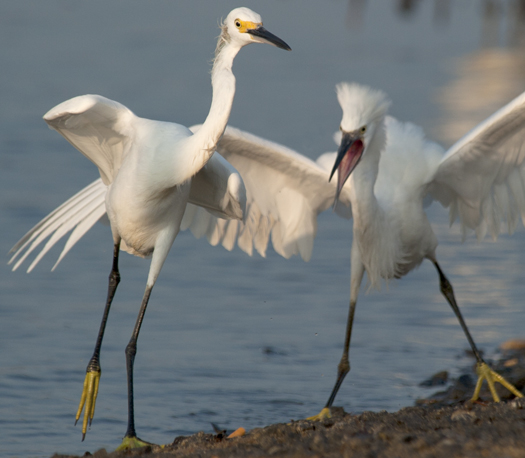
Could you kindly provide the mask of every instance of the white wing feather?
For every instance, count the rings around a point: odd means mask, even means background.
[[[106,213],[105,202],[106,186],[101,179],[97,179],[72,197],[38,223],[17,242],[10,251],[14,253],[9,262],[10,265],[20,256],[19,260],[13,265],[13,270],[17,269],[21,264],[47,237],[51,236],[46,244],[28,268],[29,273],[48,250],[62,238],[66,233],[75,228],[68,240],[60,256],[53,269],[79,239]]]
[[[103,182],[108,185],[112,182],[121,165],[122,160],[134,137],[137,118],[127,107],[119,103],[98,95],[85,95],[72,98],[54,107],[44,115],[44,119],[50,127],[56,130],[98,167]]]
[[[85,95],[72,98],[54,107],[44,115],[44,119],[49,126],[57,131],[98,167],[101,177],[80,191],[47,216],[28,232],[10,251],[15,253],[10,260],[10,264],[20,257],[13,267],[15,271],[24,261],[45,239],[49,237],[46,243],[28,268],[29,273],[40,260],[64,235],[73,230],[53,269],[83,235],[106,213],[105,198],[107,187],[114,179],[130,146],[136,133],[135,128],[138,118],[127,108],[119,103],[98,95]]]
[[[242,179],[237,170],[222,157],[219,154],[215,153],[206,164],[192,179],[189,200],[190,203],[204,208],[209,212],[216,216],[228,219],[232,218],[243,220],[246,207],[246,193]]]
[[[483,238],[487,231],[495,238],[499,233],[502,220],[506,220],[509,233],[513,232],[516,227],[519,216],[525,226],[525,92],[483,122],[455,144],[447,151],[438,167],[433,181],[429,189],[433,197],[437,199],[445,206],[450,208],[450,217],[451,223],[459,216],[464,235],[467,228],[474,229],[479,239]]]
[[[328,182],[328,173],[314,162],[292,150],[229,126],[217,146],[217,151],[240,172],[246,188],[247,206],[245,221],[226,221],[204,214],[202,210],[195,208],[187,211],[183,222],[184,228],[189,228],[197,238],[206,235],[212,246],[220,243],[227,249],[232,249],[236,243],[242,250],[252,256],[254,247],[264,258],[270,236],[275,251],[286,258],[299,253],[305,261],[310,259],[317,227],[317,215],[332,205],[335,194],[335,184]],[[346,192],[340,197],[343,203],[349,206],[349,197]],[[192,126],[191,130],[195,131],[201,126]]]

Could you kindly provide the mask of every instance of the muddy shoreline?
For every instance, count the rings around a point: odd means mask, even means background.
[[[222,458],[227,457],[285,457],[289,458],[310,457],[348,457],[361,458],[384,457],[421,458],[488,457],[525,458],[525,398],[516,399],[497,384],[502,403],[493,403],[485,385],[481,393],[481,400],[473,404],[469,399],[475,386],[474,364],[464,370],[461,376],[449,382],[448,375],[443,371],[423,383],[432,388],[447,383],[447,388],[417,402],[416,406],[403,408],[396,413],[380,412],[364,412],[357,415],[346,413],[340,408],[332,408],[332,418],[317,422],[302,420],[254,429],[239,437],[227,438],[229,432],[213,434],[200,433],[175,438],[171,445],[149,447],[124,453],[113,452],[109,453],[104,449],[85,454],[96,458],[125,456]],[[500,360],[490,362],[492,367],[523,392],[525,388],[525,342],[512,341],[502,345],[502,354]],[[65,458],[70,456],[56,454],[52,458]]]

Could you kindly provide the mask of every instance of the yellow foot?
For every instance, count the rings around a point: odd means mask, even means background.
[[[478,379],[473,396],[470,400],[475,401],[478,399],[483,380],[486,380],[493,398],[494,402],[501,402],[495,388],[495,383],[497,382],[501,384],[517,397],[524,397],[522,393],[500,375],[491,369],[485,362],[482,363],[478,363],[476,370],[478,377]]]
[[[329,407],[324,407],[319,413],[319,414],[306,418],[306,420],[315,421],[322,421],[326,419],[331,418],[331,414],[330,409]]]
[[[84,440],[86,434],[88,423],[90,427],[94,415],[96,399],[98,394],[99,383],[101,375],[101,370],[97,371],[87,371],[85,379],[79,407],[76,415],[75,424],[76,424],[80,417],[82,411],[85,406],[82,430],[82,440]]]
[[[136,437],[130,437],[126,436],[119,447],[117,447],[116,451],[125,451],[133,449],[140,448],[147,446],[155,446],[155,444],[143,441],[140,439]]]

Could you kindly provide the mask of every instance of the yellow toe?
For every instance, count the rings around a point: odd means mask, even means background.
[[[96,399],[97,398],[100,379],[101,375],[101,371],[88,371],[85,378],[81,398],[76,416],[75,425],[80,417],[83,409],[84,410],[84,414],[82,430],[82,439],[84,439],[87,429],[89,423],[90,426],[94,415]]]
[[[501,384],[517,397],[521,398],[524,395],[499,374],[491,369],[485,362],[482,363],[478,363],[476,371],[478,378],[474,393],[471,399],[472,401],[476,401],[479,397],[479,395],[483,381],[486,380],[490,391],[495,402],[501,402],[495,387],[496,382]]]
[[[306,418],[306,420],[315,421],[322,421],[326,419],[331,418],[331,414],[330,409],[329,407],[324,407],[319,413],[319,414]]]

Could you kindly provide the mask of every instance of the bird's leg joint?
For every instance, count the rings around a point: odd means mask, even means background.
[[[351,368],[347,354],[343,354],[343,356],[340,361],[338,365],[338,375],[339,377],[343,377],[347,375]]]
[[[101,373],[101,369],[99,360],[99,356],[96,352],[90,360],[87,367],[86,371],[87,373],[92,372],[96,372]]]
[[[440,289],[442,293],[447,299],[450,302],[455,302],[455,299],[452,285],[450,283],[446,278],[446,277],[442,276],[440,283]]]
[[[126,355],[129,360],[130,360],[132,364],[134,361],[137,350],[136,346],[136,342],[132,340],[133,341],[130,341],[126,347],[125,352]]]
[[[120,273],[117,271],[113,270],[110,272],[109,279],[109,286],[112,288],[116,288],[120,282]]]

